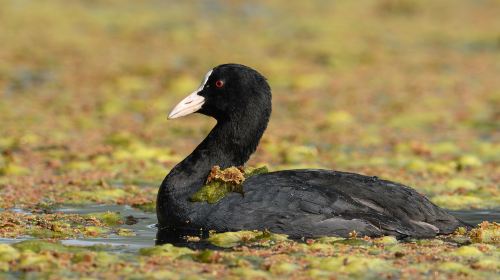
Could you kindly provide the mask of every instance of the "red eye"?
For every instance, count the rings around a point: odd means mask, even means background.
[[[215,84],[216,87],[219,88],[223,87],[224,83],[222,80],[217,80]]]

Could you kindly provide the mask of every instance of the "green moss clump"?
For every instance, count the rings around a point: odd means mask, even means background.
[[[99,267],[107,267],[120,261],[120,260],[119,256],[105,252],[99,251],[101,252],[95,252],[95,261],[94,263]]]
[[[269,241],[275,242],[287,240],[287,235],[281,234],[275,234],[268,231],[238,231],[236,232],[232,232],[216,233],[211,235],[208,239],[209,242],[216,246],[225,248],[229,248],[237,246],[242,244],[255,242],[259,242],[262,244]]]
[[[453,252],[452,254],[456,256],[467,257],[473,258],[476,257],[480,257],[484,254],[477,248],[472,246],[462,246]]]
[[[83,234],[88,237],[95,237],[99,236],[108,232],[108,229],[102,227],[96,226],[87,226],[83,228]]]
[[[373,241],[375,244],[386,245],[393,245],[398,244],[398,240],[393,236],[385,236],[373,240]]]
[[[37,254],[28,251],[22,255],[17,267],[19,269],[27,271],[49,271],[54,270],[58,268],[58,263],[57,258],[50,254]]]
[[[116,234],[120,236],[126,236],[130,237],[131,236],[135,236],[136,234],[133,230],[129,229],[120,228],[116,230]]]
[[[238,268],[231,270],[232,274],[236,275],[242,279],[269,279],[269,275],[264,271],[250,268],[242,267],[243,268]]]
[[[140,204],[134,204],[133,207],[140,209],[145,212],[149,212],[154,213],[156,210],[156,201],[150,201],[152,202],[148,202]]]
[[[42,228],[36,228],[27,232],[29,236],[30,235],[37,238],[50,239],[62,239],[67,238],[73,236],[73,232],[67,231],[55,231],[50,229]]]
[[[451,262],[446,262],[442,263],[438,266],[439,270],[447,272],[458,273],[468,275],[472,274],[472,270],[468,267],[460,263],[456,262],[453,262],[449,261]]]
[[[493,257],[488,257],[480,259],[478,261],[472,264],[472,267],[476,269],[491,270],[496,270],[500,269],[500,263],[497,258]]]
[[[212,204],[216,203],[226,196],[229,193],[233,191],[234,185],[230,183],[214,181],[209,184],[205,185],[199,190],[191,196],[190,200],[193,202],[201,202],[205,201]]]
[[[66,246],[59,243],[39,240],[27,240],[15,244],[12,246],[22,252],[30,251],[32,252],[39,253],[43,251],[68,252],[78,252],[86,249],[74,246]]]
[[[296,264],[285,262],[278,262],[278,263],[271,264],[273,265],[269,269],[271,273],[277,275],[286,275],[290,274],[299,269],[300,269],[300,266]]]
[[[20,255],[17,249],[7,244],[0,244],[0,265],[5,262],[13,261],[14,260],[18,259]],[[0,271],[2,270],[1,268]]]
[[[361,276],[371,272],[387,271],[391,269],[391,266],[389,262],[382,259],[368,258],[364,257],[352,256],[346,257],[312,258],[310,258],[310,266],[313,268],[317,268],[321,270],[328,271],[334,271],[351,275],[356,276]]]
[[[250,167],[246,167],[248,168],[244,169],[244,177],[247,178],[248,178],[255,175],[262,174],[270,172],[269,171],[267,167],[268,166],[263,166],[259,167],[255,167],[257,168]]]
[[[188,248],[180,247],[175,247],[174,245],[170,244],[164,244],[164,245],[147,248],[143,248],[139,250],[139,253],[143,256],[163,256],[167,257],[176,258],[187,255],[191,255],[194,254],[194,251]]]
[[[239,245],[240,243],[254,239],[259,233],[255,231],[240,231],[236,232],[232,232],[218,233],[211,235],[207,240],[214,245],[225,248],[230,248]]]
[[[478,227],[471,230],[468,234],[471,239],[474,243],[489,243],[496,244],[500,243],[500,224],[495,222],[491,223],[487,222],[482,222]]]
[[[91,218],[96,218],[100,220],[105,224],[109,226],[113,226],[118,225],[123,223],[123,222],[119,213],[118,212],[114,212],[106,211],[107,212],[95,213],[90,213],[85,216]]]
[[[194,202],[203,202],[205,201],[212,204],[216,203],[226,196],[228,193],[233,192],[239,193],[243,195],[244,192],[242,183],[251,176],[268,172],[267,167],[251,168],[244,169],[236,167],[231,167],[221,170],[219,166],[214,166],[211,171],[204,186],[191,196],[190,200]]]

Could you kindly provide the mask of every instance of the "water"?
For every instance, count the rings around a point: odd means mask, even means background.
[[[147,213],[129,206],[113,205],[86,205],[84,206],[67,206],[55,209],[54,212],[59,212],[71,214],[85,214],[110,211],[115,212],[119,212],[125,221],[119,228],[129,229],[135,232],[136,236],[120,236],[115,234],[111,234],[106,237],[98,238],[82,238],[63,240],[60,242],[67,245],[81,246],[104,245],[108,246],[107,251],[116,252],[135,253],[141,248],[154,246],[157,243],[171,243],[178,246],[186,246],[194,249],[207,248],[214,248],[206,242],[187,242],[180,234],[160,233],[157,237],[156,217],[156,213]],[[500,209],[490,209],[486,210],[465,210],[451,211],[449,212],[462,220],[473,225],[477,225],[483,221],[500,222]],[[24,237],[15,239],[7,238],[0,238],[0,243],[14,243],[33,238],[29,237]],[[200,232],[192,232],[188,235],[195,236],[200,236]],[[21,209],[14,209],[14,211],[26,212]]]
[[[127,205],[123,206],[119,205],[90,205],[92,206],[78,207],[67,207],[56,209],[55,212],[59,212],[71,214],[85,214],[103,212],[109,211],[114,212],[119,212],[126,222],[119,227],[121,228],[133,230],[136,235],[134,236],[121,236],[113,234],[103,238],[82,238],[65,240],[61,241],[63,244],[79,246],[106,245],[110,246],[110,251],[135,252],[141,248],[154,246],[157,232],[156,223],[157,222],[156,213],[148,213],[131,207]]]
[[[462,210],[448,211],[453,215],[463,221],[475,226],[476,225],[484,221],[495,222],[500,223],[500,209],[488,209],[486,210]]]

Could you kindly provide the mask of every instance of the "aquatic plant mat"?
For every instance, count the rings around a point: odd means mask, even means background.
[[[216,203],[225,197],[228,193],[233,192],[239,193],[244,197],[244,189],[243,182],[251,176],[269,172],[266,166],[255,168],[231,167],[222,170],[219,166],[213,166],[205,184],[198,191],[193,194],[190,200],[194,202],[201,202]]]
[[[213,233],[206,239],[186,235],[186,241],[198,248],[213,248],[195,250],[170,244],[152,246],[153,235],[157,230],[146,223],[154,220],[154,216],[128,207],[114,208],[123,212],[88,212],[84,209],[65,207],[51,214],[27,213],[16,211],[5,211],[0,214],[1,235],[9,244],[0,244],[0,277],[8,277],[21,274],[29,277],[48,278],[52,276],[71,277],[179,278],[194,277],[210,278],[229,277],[254,278],[328,278],[334,275],[338,278],[398,278],[425,277],[431,275],[440,275],[444,277],[494,277],[498,272],[499,260],[500,224],[484,222],[470,232],[460,228],[455,234],[430,240],[411,240],[399,241],[390,236],[379,238],[355,237],[347,238],[327,237],[297,241],[289,240],[286,235],[255,231]],[[97,207],[92,210],[105,210],[105,206]]]
[[[136,1],[80,0],[0,1],[0,279],[129,278],[143,279],[230,278],[308,279],[315,278],[381,278],[494,279],[499,273],[498,229],[500,197],[499,85],[499,2],[494,0],[476,1],[459,0],[259,1]],[[441,206],[461,211],[453,213],[477,225],[483,220],[491,221],[475,231],[437,239],[399,242],[389,237],[372,240],[362,238],[293,241],[272,233],[248,232],[213,235],[208,242],[193,235],[183,243],[209,248],[196,250],[169,245],[154,247],[156,228],[155,202],[158,186],[170,169],[191,152],[207,134],[215,121],[198,115],[167,122],[166,113],[187,94],[199,86],[202,76],[213,66],[225,62],[238,62],[252,66],[267,76],[273,90],[273,114],[267,130],[249,166],[268,166],[269,171],[296,168],[324,168],[361,173],[408,184]]]

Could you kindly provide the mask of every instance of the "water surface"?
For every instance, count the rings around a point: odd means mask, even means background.
[[[113,205],[86,205],[84,206],[65,206],[55,209],[54,212],[60,212],[70,214],[86,214],[110,211],[115,212],[119,212],[125,222],[119,228],[129,229],[135,232],[136,236],[121,236],[114,234],[110,234],[106,237],[90,238],[90,237],[62,240],[61,243],[68,245],[82,246],[103,245],[108,246],[107,251],[135,253],[141,248],[154,246],[157,241],[156,213],[151,213],[136,209],[129,206]],[[500,222],[500,209],[484,209],[480,210],[462,210],[450,211],[450,213],[467,223],[477,225],[483,221],[496,222]],[[188,242],[180,236],[174,234],[162,233],[160,243],[171,243],[178,246],[186,246],[194,249],[203,248],[213,248],[206,242]],[[14,243],[33,238],[28,237],[14,239],[10,238],[0,238],[0,243]],[[20,208],[14,211],[26,212]],[[188,235],[200,235],[194,232]]]

